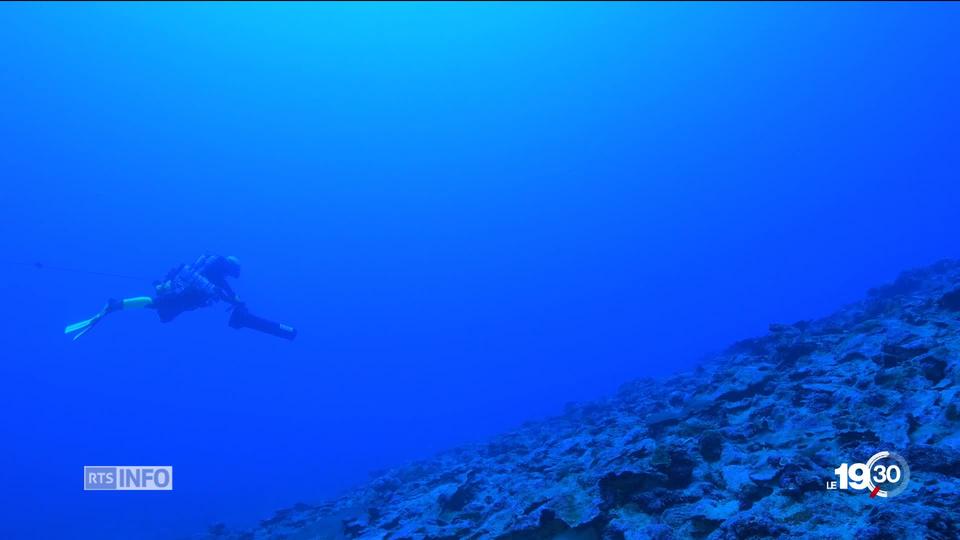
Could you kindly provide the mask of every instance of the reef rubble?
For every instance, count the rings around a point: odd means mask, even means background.
[[[823,319],[771,326],[768,335],[736,343],[692,371],[660,380],[633,380],[608,399],[572,406],[561,416],[530,424],[481,444],[466,446],[385,472],[368,483],[320,505],[301,504],[281,511],[249,531],[232,531],[219,524],[202,536],[224,540],[309,539],[405,539],[594,540],[787,538],[960,539],[960,261],[943,261],[929,267],[903,273],[894,283],[870,291],[867,298]],[[871,498],[865,491],[825,489],[839,463],[864,461],[882,449],[899,453],[908,462],[912,475],[906,491],[890,499]]]

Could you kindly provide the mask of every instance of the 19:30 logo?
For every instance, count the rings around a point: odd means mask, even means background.
[[[897,453],[882,451],[874,455],[865,463],[843,463],[833,471],[839,478],[839,482],[833,481],[827,483],[827,490],[841,489],[868,490],[871,498],[878,497],[888,498],[898,495],[904,491],[910,479],[910,469],[905,459]]]

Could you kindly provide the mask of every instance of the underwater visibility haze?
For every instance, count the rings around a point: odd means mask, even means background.
[[[275,534],[262,525],[277,509],[319,504],[372,481],[398,497],[421,497],[401,474],[381,472],[463,446],[483,444],[533,421],[527,470],[548,466],[554,446],[572,445],[562,425],[536,423],[616,394],[623,384],[636,405],[638,459],[675,467],[665,472],[604,470],[602,511],[584,518],[591,535],[614,527],[657,537],[748,537],[750,530],[730,522],[774,499],[805,505],[812,496],[745,454],[733,465],[711,459],[720,443],[749,449],[751,433],[709,435],[688,455],[661,438],[694,436],[684,431],[698,398],[760,411],[760,396],[804,384],[826,384],[843,366],[817,371],[818,352],[852,349],[849,341],[802,337],[814,344],[783,357],[797,330],[783,326],[713,379],[669,379],[735,342],[766,334],[770,322],[790,325],[840,310],[901,272],[959,255],[960,6],[949,4],[371,3],[0,4],[0,538],[189,538],[251,529],[258,539]],[[944,480],[960,445],[951,430],[950,388],[957,388],[950,302],[942,299],[958,274],[948,263],[888,293],[863,316],[840,311],[832,320],[852,335],[872,335],[870,327],[938,341],[917,347],[903,337],[884,369],[911,366],[929,401],[903,398],[919,409],[935,405],[937,432],[909,439],[944,455],[893,448],[915,462],[914,487],[925,484],[923,466],[939,459]],[[161,322],[157,310],[123,308],[74,341],[64,327],[89,319],[110,300],[156,296],[155,281],[206,253],[238,257],[243,270],[228,282],[251,314],[296,328],[296,340],[230,327],[235,313],[224,301]],[[434,530],[460,537],[556,538],[579,525],[554,503],[503,499],[518,521],[468,521],[488,514],[471,506],[479,487],[429,491],[439,522],[405,532],[427,538]],[[174,489],[156,492],[84,492],[84,465],[172,465]],[[643,507],[633,489],[687,490],[669,508],[692,507],[689,481],[737,471],[720,491],[696,496],[711,502],[681,518],[657,505],[629,519],[618,509]],[[403,512],[388,504],[362,520],[316,511],[340,532],[375,539],[406,523]],[[671,381],[689,404],[671,417],[650,417],[662,387],[630,382],[645,377]],[[838,443],[875,441],[857,426],[878,416],[852,418]],[[447,453],[438,471],[486,463]],[[888,322],[891,313],[911,313],[913,330]],[[818,486],[834,477],[817,462]],[[870,458],[852,450],[841,457],[852,463]],[[583,422],[601,431],[602,411]],[[852,401],[871,395],[867,388],[849,390]],[[837,336],[826,322],[808,331]]]

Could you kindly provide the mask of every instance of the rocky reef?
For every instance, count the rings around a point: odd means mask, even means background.
[[[215,525],[205,537],[223,539],[415,539],[590,540],[783,538],[944,539],[960,537],[960,261],[946,261],[903,274],[894,283],[870,291],[867,298],[824,319],[772,326],[768,335],[738,342],[692,371],[659,381],[641,380],[626,384],[615,397],[572,407],[560,417],[528,425],[482,444],[464,447],[387,472],[365,485],[321,505],[300,505],[279,512],[252,530],[237,532]],[[907,460],[913,475],[905,492],[893,498],[872,498],[863,490],[826,490],[839,464],[865,461],[881,449],[896,452]]]

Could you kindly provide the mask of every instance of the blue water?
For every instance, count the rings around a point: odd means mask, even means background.
[[[959,5],[504,5],[19,5],[0,5],[0,241],[3,307],[0,358],[0,538],[181,538],[219,521],[246,527],[297,501],[319,502],[385,468],[562,411],[564,403],[601,397],[633,377],[673,374],[733,340],[764,332],[767,324],[822,316],[906,268],[957,255],[960,141]],[[61,333],[64,326],[94,314],[108,298],[151,294],[151,280],[206,251],[238,255],[245,267],[235,287],[255,312],[299,326],[294,343],[227,327],[223,305],[161,323],[148,311],[118,313],[76,343]],[[161,493],[83,493],[82,466],[174,465],[175,490]],[[135,276],[130,279],[17,265],[14,261]]]

